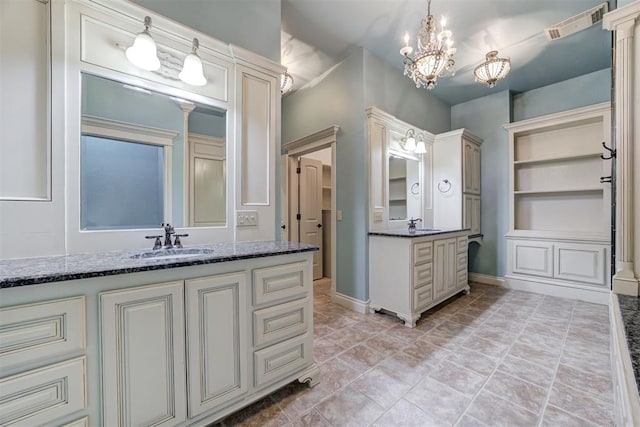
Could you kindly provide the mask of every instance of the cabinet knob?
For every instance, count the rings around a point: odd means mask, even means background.
[[[317,228],[321,228],[322,226],[322,224],[317,224]]]

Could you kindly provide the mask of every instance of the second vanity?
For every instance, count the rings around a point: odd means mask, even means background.
[[[92,254],[0,261],[0,424],[74,426],[104,425],[109,426],[141,425],[180,426],[209,424],[271,393],[294,379],[316,385],[319,371],[313,361],[313,328],[312,255],[317,247],[297,243],[268,241],[264,242],[224,243],[186,249],[176,256],[140,257],[141,251],[132,250]]]
[[[369,290],[371,311],[377,311],[383,309],[394,313],[405,322],[405,326],[413,328],[422,313],[458,293],[462,291],[468,293],[470,289],[468,284],[467,251],[469,229],[441,230],[419,230],[412,232],[406,230],[373,231],[369,233]]]

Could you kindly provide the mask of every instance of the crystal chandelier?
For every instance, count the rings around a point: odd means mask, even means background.
[[[446,20],[442,19],[440,32],[437,23],[430,10],[431,0],[428,0],[428,6],[427,17],[422,19],[417,38],[417,52],[412,56],[413,49],[409,44],[409,34],[404,35],[405,46],[399,51],[404,57],[403,62],[405,66],[404,74],[414,81],[417,87],[425,87],[431,90],[436,84],[437,78],[448,73],[455,74],[453,56],[456,50],[453,46],[452,32],[446,29]]]
[[[287,69],[283,75],[281,75],[281,95],[283,95],[287,93],[292,90],[293,84],[293,77],[289,74]]]
[[[492,89],[495,85],[497,80],[504,78],[509,72],[511,67],[510,58],[497,58],[498,52],[494,50],[487,53],[485,61],[477,66],[474,70],[475,80],[476,82],[485,83]]]

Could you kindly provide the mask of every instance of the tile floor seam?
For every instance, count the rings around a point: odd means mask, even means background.
[[[553,377],[545,398],[543,409],[541,416],[538,423],[538,426],[541,426],[548,408],[549,404],[549,400],[555,383],[557,378],[557,374],[562,358],[568,335],[569,327],[571,323],[571,319],[573,318],[573,313],[575,309],[575,303],[571,311],[571,315],[563,338],[560,355],[553,371]]]

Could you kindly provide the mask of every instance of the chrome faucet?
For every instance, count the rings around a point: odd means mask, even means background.
[[[189,236],[189,234],[176,234],[174,227],[168,223],[162,223],[161,225],[164,229],[164,245],[162,242],[162,235],[157,235],[145,236],[146,239],[155,239],[153,249],[154,250],[164,249],[181,248],[183,247],[180,238]],[[171,235],[175,235],[175,240],[172,245],[171,239]]]
[[[163,247],[166,249],[170,249],[174,246],[173,245],[171,241],[171,235],[176,233],[175,232],[174,228],[171,224],[167,223],[161,223],[164,228],[165,234],[164,243]]]
[[[409,219],[408,227],[408,231],[411,233],[416,231],[416,225],[418,221],[422,222],[422,219],[420,218],[414,219],[413,217]]]

